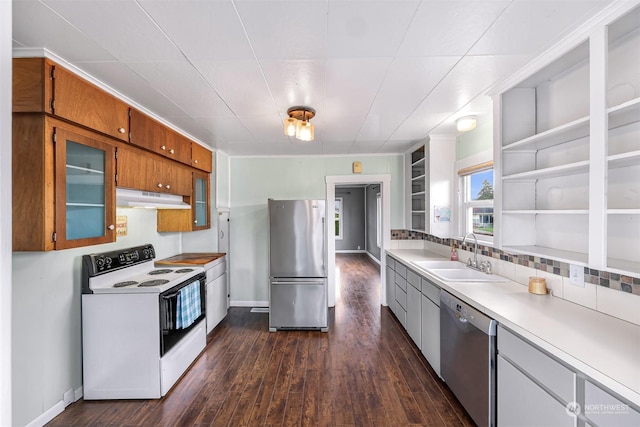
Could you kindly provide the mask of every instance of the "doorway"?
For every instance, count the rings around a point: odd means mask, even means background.
[[[390,182],[391,176],[387,174],[382,174],[378,175],[360,175],[326,176],[326,183],[327,211],[326,218],[334,218],[333,209],[334,205],[336,185],[357,185],[380,184],[380,201],[381,207],[382,229],[380,245],[380,288],[379,290],[380,300],[383,305],[388,305],[386,299],[386,282],[385,278],[386,264],[385,250],[390,247]],[[328,261],[328,305],[331,307],[335,306],[337,289],[336,285],[335,262],[335,240],[333,237],[335,233],[335,226],[334,221],[327,221],[325,225],[326,226]]]

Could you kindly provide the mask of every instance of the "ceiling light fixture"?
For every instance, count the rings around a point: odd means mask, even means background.
[[[470,131],[476,128],[477,122],[476,116],[465,116],[458,119],[457,119],[456,123],[456,127],[457,131],[461,132],[465,132]]]
[[[296,106],[288,109],[287,112],[288,116],[284,121],[284,133],[288,136],[295,136],[298,140],[305,141],[313,141],[314,137],[314,125],[308,121],[315,116],[316,112],[313,108],[302,106]]]

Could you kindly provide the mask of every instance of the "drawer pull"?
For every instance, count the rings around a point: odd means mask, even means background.
[[[121,134],[123,134],[127,131],[124,128],[120,127],[119,129],[118,127],[118,132]]]
[[[170,154],[174,154],[176,152],[172,149],[170,149],[169,152]]]
[[[166,185],[165,187],[166,189],[170,189],[172,187],[170,185]]]
[[[166,150],[166,146],[164,145],[163,144],[160,148],[162,149],[160,150]]]
[[[162,188],[164,186],[160,183],[158,183],[157,186],[158,188]]]

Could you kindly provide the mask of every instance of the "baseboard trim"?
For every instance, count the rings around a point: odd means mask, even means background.
[[[358,253],[358,254],[362,253],[363,254],[367,252],[364,250],[335,250],[335,253]]]
[[[64,401],[60,399],[60,401],[36,418],[26,425],[26,427],[41,427],[45,425],[54,419],[58,415],[64,411],[65,407]]]
[[[64,411],[66,407],[64,400],[61,400],[39,416],[27,424],[26,427],[42,427],[51,421],[57,416]],[[83,394],[83,388],[82,386],[74,391],[74,402],[82,398]]]
[[[230,306],[233,307],[269,307],[269,301],[237,301],[231,300],[230,302]]]
[[[376,264],[381,265],[380,259],[379,261],[374,255],[373,255],[369,252],[368,251],[366,252],[370,259],[374,261]]]

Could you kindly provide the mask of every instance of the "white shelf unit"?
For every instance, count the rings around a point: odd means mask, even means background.
[[[510,81],[519,82],[498,90],[494,97],[496,186],[496,244],[507,251],[545,257],[593,268],[640,274],[640,59],[640,8],[636,4],[615,4],[588,28],[583,28],[578,36],[572,34]]]
[[[428,197],[427,191],[428,187],[427,176],[427,161],[424,144],[410,154],[410,162],[411,160],[410,170],[411,176],[410,181],[411,215],[411,223],[410,227],[412,230],[426,232],[426,201]]]
[[[430,135],[427,140],[416,145],[406,154],[407,176],[407,225],[410,230],[431,234],[441,237],[451,237],[454,228],[453,199],[453,187],[455,155],[455,135]],[[447,222],[435,217],[436,207],[440,213],[447,207],[451,215]]]
[[[640,275],[640,55],[640,6],[635,9],[614,22],[608,27],[606,92],[607,96],[606,112],[607,118],[607,154],[606,169],[607,173],[606,222],[606,269]]]

